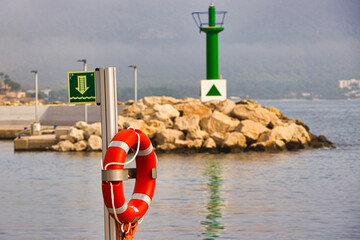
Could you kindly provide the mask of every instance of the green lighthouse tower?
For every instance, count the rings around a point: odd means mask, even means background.
[[[219,72],[219,65],[218,42],[218,33],[224,30],[223,24],[225,16],[227,12],[225,11],[216,11],[213,3],[211,3],[209,7],[208,12],[193,12],[192,14],[194,19],[200,30],[200,32],[204,32],[206,35],[206,80],[200,80],[200,95],[201,101],[206,101],[218,99],[219,100],[226,100],[226,80],[222,78]],[[216,21],[216,15],[222,15],[221,23]],[[200,17],[206,14],[208,22]]]
[[[219,74],[218,51],[218,33],[224,30],[224,27],[217,27],[216,24],[216,16],[215,7],[213,3],[209,5],[208,16],[208,27],[201,27],[200,30],[205,33],[206,33],[206,76],[208,80],[211,79],[219,79]]]

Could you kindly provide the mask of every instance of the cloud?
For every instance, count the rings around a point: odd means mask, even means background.
[[[131,64],[139,65],[139,80],[153,84],[153,79],[159,82],[168,83],[186,79],[201,78],[205,71],[205,34],[199,34],[191,16],[191,11],[206,11],[209,1],[174,0],[170,1],[157,0],[149,1],[137,0],[127,1],[109,0],[101,2],[93,0],[59,1],[37,0],[13,0],[4,2],[0,9],[0,71],[9,74],[12,79],[22,83],[31,82],[33,77],[29,71],[35,68],[40,71],[43,85],[61,86],[67,71],[81,69],[81,64],[75,61],[80,58],[88,58],[88,69],[106,66],[115,66],[119,68],[119,79],[132,79],[132,73],[127,66]],[[316,6],[309,5],[299,0],[284,5],[285,0],[276,0],[269,2],[265,0],[224,0],[216,3],[217,10],[228,10],[225,22],[225,30],[219,36],[219,44],[220,68],[235,73],[246,71],[248,66],[257,66],[266,62],[273,62],[275,58],[286,63],[300,59],[304,61],[317,58],[326,62],[331,58],[341,62],[349,61],[351,66],[358,64],[360,27],[357,8],[358,4],[347,1],[343,8],[338,7],[341,3],[336,0],[318,0]]]
[[[173,39],[176,37],[176,33],[173,31],[169,29],[165,30],[162,30],[151,28],[142,32],[138,35],[138,39],[143,40],[151,40],[155,39],[160,40]]]

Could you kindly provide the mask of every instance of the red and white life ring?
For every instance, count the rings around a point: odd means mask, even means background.
[[[125,129],[116,134],[108,147],[103,163],[103,173],[101,174],[115,173],[115,177],[110,177],[107,179],[102,178],[102,189],[105,206],[108,210],[110,215],[120,223],[134,223],[144,216],[144,215],[148,209],[153,197],[156,183],[156,176],[157,158],[150,140],[144,133],[137,129]],[[139,146],[137,157],[136,155],[136,180],[131,200],[127,203],[124,196],[123,187],[123,182],[117,178],[122,169],[124,169],[124,165],[128,151],[132,148],[136,151]]]

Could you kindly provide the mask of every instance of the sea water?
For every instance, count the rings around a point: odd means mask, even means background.
[[[154,198],[149,210],[135,235],[135,239],[310,239],[360,239],[360,101],[347,101],[259,101],[263,105],[276,107],[290,118],[300,119],[311,128],[311,132],[317,135],[323,134],[335,143],[336,149],[301,150],[296,152],[272,153],[208,154],[159,154],[158,178]],[[100,183],[101,153],[13,152],[13,141],[0,141],[0,239],[104,239],[103,203]],[[126,195],[129,199],[134,182],[131,180],[126,183]]]

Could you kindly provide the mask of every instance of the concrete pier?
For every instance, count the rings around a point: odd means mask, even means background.
[[[52,146],[52,145],[56,144],[58,140],[56,138],[55,134],[45,134],[47,135],[31,136],[25,136],[17,137],[14,141],[14,149],[15,151],[36,150],[46,150]]]
[[[29,126],[23,125],[0,125],[0,139],[7,139],[12,140],[16,138],[17,136],[23,132],[24,132],[24,128]]]
[[[39,150],[47,150],[53,145],[57,144],[61,135],[66,135],[69,133],[70,127],[65,127],[61,126],[54,129],[49,128],[49,126],[43,126],[40,132],[40,135],[18,135],[14,140],[14,150],[16,151]]]

